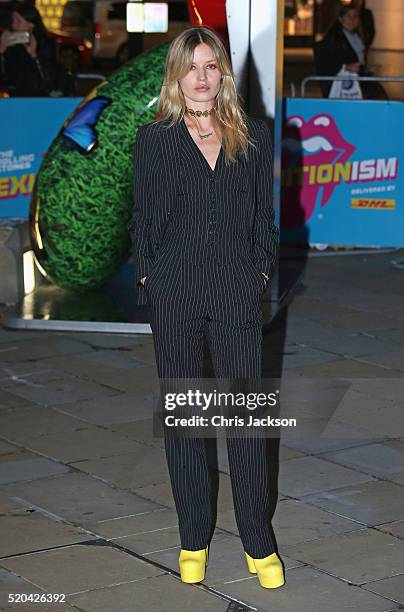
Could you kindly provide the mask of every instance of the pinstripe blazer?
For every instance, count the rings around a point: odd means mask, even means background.
[[[154,264],[168,224],[176,205],[178,195],[184,190],[180,174],[182,149],[184,145],[182,130],[188,130],[183,120],[169,129],[161,122],[145,124],[138,129],[134,145],[134,160],[133,207],[131,220],[128,226],[132,245],[133,260],[136,274],[135,285],[137,291],[136,305],[148,304],[147,295],[139,279],[149,274]],[[272,201],[272,148],[270,131],[264,120],[247,117],[247,125],[250,138],[257,147],[249,147],[248,161],[238,152],[236,164],[244,163],[244,170],[247,174],[242,175],[246,180],[239,186],[250,203],[248,229],[252,247],[252,258],[257,270],[271,276],[274,270],[276,261],[279,235],[279,231],[274,222],[274,211]]]

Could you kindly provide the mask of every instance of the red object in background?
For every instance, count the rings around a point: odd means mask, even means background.
[[[63,64],[71,62],[72,66],[65,66],[73,72],[91,66],[92,61],[91,50],[91,46],[89,46],[89,42],[79,37],[69,35],[69,34],[62,31],[48,31],[49,36],[55,40],[59,57]],[[66,63],[63,58],[64,56],[66,60]]]
[[[191,26],[208,26],[215,30],[218,35],[219,35],[229,51],[229,44],[226,13],[225,6],[225,0],[188,0],[188,8]]]

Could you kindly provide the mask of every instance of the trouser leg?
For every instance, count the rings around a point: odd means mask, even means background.
[[[270,476],[268,446],[268,439],[264,437],[254,437],[254,431],[244,438],[233,428],[226,428],[226,436],[231,483],[236,521],[244,548],[248,554],[254,558],[262,558],[275,552],[275,542],[270,520]],[[208,337],[216,378],[238,379],[247,378],[261,379],[261,357],[262,327],[259,314],[247,320],[234,322],[216,321],[209,322]]]
[[[206,451],[205,439],[199,438],[176,437],[175,433],[164,427],[165,452],[178,519],[181,547],[188,550],[201,550],[207,546],[211,530],[212,516],[210,490],[211,490]],[[202,374],[203,360],[203,328],[204,322],[202,318],[182,319],[174,317],[174,310],[171,310],[169,326],[167,323],[167,317],[162,309],[155,309],[152,324],[158,374],[160,379],[200,378]]]

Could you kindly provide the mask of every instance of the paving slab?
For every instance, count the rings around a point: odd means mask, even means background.
[[[381,338],[378,337],[379,332],[358,331],[333,328],[316,321],[308,321],[303,325],[288,327],[286,338],[290,342],[327,352],[335,355],[355,357],[378,350],[384,350],[391,344],[389,339],[384,340],[383,335],[385,330],[381,330]],[[401,329],[395,331],[401,332]],[[404,335],[404,327],[402,332]]]
[[[51,460],[43,458],[38,458],[22,459],[14,461],[4,461],[0,462],[0,484],[10,483],[20,481],[34,480],[68,472],[70,469],[69,467]]]
[[[27,339],[16,342],[2,343],[0,350],[0,361],[8,363],[19,363],[40,360],[49,357],[64,355],[69,355],[92,352],[95,351],[87,344],[83,343],[68,336],[62,336],[42,337],[40,336],[33,341],[32,339]]]
[[[9,600],[9,594],[17,593],[22,594],[38,593],[42,595],[45,591],[22,577],[4,568],[0,567],[0,609],[11,609],[11,603]]]
[[[164,573],[160,569],[133,556],[125,553],[110,546],[98,546],[92,543],[80,545],[73,544],[62,548],[35,553],[35,564],[30,554],[2,559],[2,565],[7,569],[20,575],[49,592],[71,594],[130,581],[137,579],[152,577]]]
[[[69,601],[75,604],[84,612],[110,612],[116,609],[117,602],[119,602],[119,612],[132,612],[136,609],[154,612],[161,610],[165,612],[176,612],[180,610],[192,610],[200,612],[226,612],[229,608],[229,602],[216,596],[208,591],[194,585],[185,584],[170,575],[162,575],[144,580],[140,580],[111,587],[96,590],[70,597]]]
[[[372,479],[371,476],[362,474],[354,470],[330,463],[319,457],[305,456],[307,457],[298,458],[282,463],[279,469],[279,490],[285,495],[297,498],[310,495],[316,492],[323,492],[345,487],[349,485],[362,483]]]
[[[77,429],[86,428],[86,423],[76,418],[61,413],[55,410],[36,404],[30,406],[20,407],[5,411],[0,411],[0,428],[2,435],[22,445],[26,445],[27,441],[32,438],[46,434],[71,432]]]
[[[289,308],[289,312],[292,317],[298,316],[310,320],[327,324],[332,327],[355,331],[361,331],[391,328],[397,321],[394,317],[382,316],[378,314],[362,311],[333,304],[327,304],[322,301],[303,296],[299,296],[299,298],[293,302]]]
[[[23,612],[27,610],[31,611],[35,610],[38,612],[79,612],[77,608],[67,602],[62,603],[52,602],[47,604],[43,603],[39,603],[41,597],[47,599],[52,598],[52,594],[47,593],[47,592],[12,572],[0,568],[0,610],[16,610]],[[18,603],[13,603],[9,598],[14,594],[14,599],[18,599]],[[30,603],[29,598],[33,599],[38,596],[38,602]]]
[[[365,525],[373,526],[402,519],[404,504],[404,488],[394,483],[378,480],[372,480],[330,491],[326,491],[305,497],[304,501],[332,512],[359,522]]]
[[[133,441],[120,434],[107,430],[103,428],[86,424],[81,428],[70,431],[68,436],[63,432],[57,432],[44,435],[25,438],[24,443],[27,447],[47,456],[63,462],[70,463],[86,460],[112,456],[129,452],[133,450]]]
[[[366,612],[385,612],[394,608],[394,603],[383,597],[347,583],[317,570],[306,566],[301,566],[285,571],[286,581],[283,587],[276,589],[265,589],[260,586],[255,576],[240,580],[226,582],[223,586],[228,594],[240,599],[256,607],[261,612],[288,612],[304,610],[310,610],[310,612]]]
[[[125,424],[149,418],[153,413],[154,408],[158,399],[157,393],[142,393],[140,390],[137,392],[126,393],[122,392],[116,395],[104,398],[92,399],[64,404],[60,408],[64,412],[80,419],[84,421],[99,425]]]
[[[404,300],[402,296],[391,292],[381,292],[379,293],[374,290],[365,289],[360,287],[340,287],[337,293],[334,286],[326,288],[320,285],[315,287],[310,287],[310,297],[320,300],[323,304],[334,304],[363,312],[379,314],[403,320],[404,304]]]
[[[8,514],[22,512],[26,512],[26,507],[21,504],[16,498],[7,494],[0,490],[0,515],[2,516]]]
[[[0,386],[1,390],[0,397],[0,414],[5,409],[9,410],[18,407],[28,406],[33,405],[31,401],[21,397],[5,389],[4,386],[2,389],[2,383],[0,380]]]
[[[158,508],[160,504],[131,493],[114,488],[87,475],[78,473],[69,473],[50,478],[46,478],[36,481],[3,485],[0,489],[0,493],[18,497],[28,505],[32,504],[47,512],[53,513],[58,517],[82,526],[89,528],[100,520],[113,518],[125,514],[134,514]]]
[[[111,539],[118,538],[130,535],[135,535],[152,532],[150,531],[174,527],[178,524],[178,518],[175,510],[167,508],[158,508],[133,515],[117,517],[98,521],[94,527],[94,531],[101,536],[107,539]]]
[[[387,404],[389,400],[398,404],[403,401],[404,395],[404,379],[392,375],[388,377],[378,378],[377,377],[370,379],[357,377],[351,381],[351,390],[361,393],[364,397],[364,401],[367,402],[369,398],[379,399],[384,401]]]
[[[320,365],[310,365],[294,367],[289,369],[288,373],[303,376],[311,377],[344,378],[351,382],[358,378],[381,379],[379,378],[393,379],[402,377],[404,380],[404,373],[398,370],[388,369],[384,367],[360,361],[360,358],[344,358]]]
[[[320,365],[324,363],[332,363],[338,359],[338,355],[320,349],[294,344],[285,347],[283,360],[283,364],[285,371],[291,368],[295,368],[308,365]]]
[[[280,546],[319,539],[334,534],[344,533],[360,529],[364,526],[356,522],[336,515],[307,504],[299,500],[285,499],[278,502],[272,521],[278,544]]]
[[[2,526],[1,547],[1,556],[16,555],[74,543],[96,538],[80,528],[71,526],[44,514],[39,511],[30,509],[25,507],[1,517]]]
[[[395,441],[395,445],[392,441],[380,444],[371,444],[349,449],[341,450],[337,452],[324,453],[322,457],[330,459],[341,465],[362,471],[374,476],[389,480],[395,476],[404,476],[404,443]]]
[[[304,456],[304,452],[301,451],[294,448],[292,448],[285,444],[280,444],[279,449],[279,462],[289,461],[289,460]]]
[[[311,565],[344,580],[360,585],[377,579],[388,578],[403,572],[404,564],[404,541],[373,529],[363,529],[344,534],[340,534],[322,539],[284,547],[284,551],[289,557]]]
[[[110,430],[123,435],[129,439],[134,441],[143,443],[160,448],[164,448],[164,437],[155,435],[153,427],[153,417],[144,418],[132,422],[122,423],[112,423],[109,427]]]
[[[151,501],[161,506],[171,508],[175,508],[175,504],[174,499],[172,494],[172,490],[170,481],[163,483],[155,484],[151,484],[141,487],[134,489],[134,493],[143,498]]]
[[[4,343],[15,342],[30,340],[36,341],[37,340],[46,338],[51,339],[54,335],[52,331],[48,333],[43,330],[9,329],[2,327],[0,329],[0,344]]]
[[[25,449],[24,447],[17,444],[13,444],[0,439],[0,463],[4,461],[12,461],[22,459],[33,459],[39,456],[34,453]]]
[[[388,597],[399,604],[404,604],[404,572],[399,575],[392,577],[368,583],[369,584],[364,585],[364,588],[369,591],[380,595]]]
[[[380,530],[390,534],[391,535],[402,538],[404,541],[404,519],[400,519],[402,520],[395,521],[380,525],[377,528]]]
[[[386,438],[379,436],[372,432],[361,427],[354,426],[344,421],[340,421],[334,416],[328,419],[322,421],[323,429],[318,432],[318,435],[314,435],[314,431],[308,430],[305,435],[300,434],[294,439],[289,433],[284,439],[285,445],[292,449],[299,450],[303,453],[316,455],[323,454],[333,450],[343,449],[373,442],[378,442]],[[322,423],[318,419],[317,424]]]
[[[84,377],[89,380],[107,385],[119,390],[127,392],[146,389],[150,390],[155,387],[157,378],[154,352],[151,346],[147,351],[144,346],[142,352],[138,347],[134,353],[111,351],[109,356],[105,355],[106,349],[95,353],[96,357],[89,353],[71,356],[67,359],[63,357],[58,357],[42,360],[41,364],[56,367],[66,375]]]
[[[70,463],[71,467],[76,467],[82,471],[100,478],[105,482],[111,483],[122,489],[133,490],[151,483],[156,484],[169,481],[169,476],[165,454],[165,452],[161,449],[130,441],[131,452],[97,459],[85,460]]]
[[[138,357],[136,357],[136,353],[129,350],[125,351],[114,350],[105,348],[106,349],[83,353],[79,355],[72,356],[69,360],[69,365],[60,359],[58,361],[58,365],[64,369],[72,367],[74,364],[78,365],[83,363],[96,368],[107,368],[111,370],[117,369],[121,370],[125,370],[127,374],[131,373],[133,369],[143,368],[149,364]]]
[[[120,334],[116,333],[112,334],[91,332],[54,332],[59,336],[63,337],[67,336],[80,342],[88,345],[94,349],[105,349],[103,348],[119,349],[134,348],[139,345],[143,345],[149,342],[143,335],[125,334]]]
[[[386,346],[384,351],[374,351],[361,355],[360,360],[373,365],[373,364],[394,370],[404,371],[404,350],[399,347],[395,348]]]
[[[350,389],[335,411],[334,416],[339,422],[345,423],[349,426],[366,429],[374,436],[376,433],[380,438],[395,437],[399,437],[404,434],[404,405],[392,399],[386,398],[361,392],[354,389]]]
[[[101,384],[69,375],[64,372],[45,365],[45,359],[40,362],[34,362],[27,364],[13,364],[5,368],[0,368],[0,384],[8,391],[27,400],[46,406],[51,406],[88,398],[111,396],[117,394],[117,389],[110,386],[105,382]],[[52,358],[53,363],[56,358]]]
[[[16,444],[11,443],[5,440],[0,438],[0,461],[2,461],[4,457],[10,456],[14,456],[20,453],[25,453],[29,456],[31,454],[20,446]]]
[[[389,329],[377,330],[375,333],[375,337],[379,340],[384,341],[382,342],[387,342],[393,345],[397,344],[401,345],[404,341],[404,327],[393,327]]]

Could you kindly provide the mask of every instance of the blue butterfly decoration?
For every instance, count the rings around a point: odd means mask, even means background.
[[[74,144],[72,148],[78,148],[83,153],[90,153],[97,143],[97,135],[95,130],[95,126],[103,109],[111,103],[111,99],[101,96],[92,99],[83,105],[73,117],[66,127],[62,131],[62,137],[69,139],[69,144]]]

